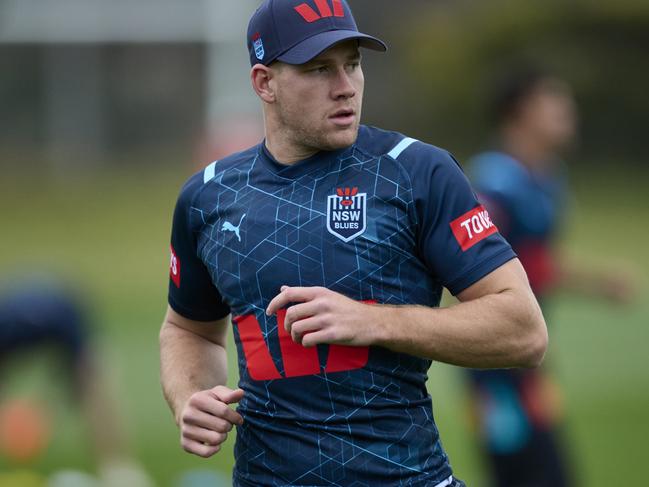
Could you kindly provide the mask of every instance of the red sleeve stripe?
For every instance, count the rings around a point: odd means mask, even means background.
[[[171,255],[170,256],[170,278],[177,288],[180,288],[180,262],[175,252],[173,246],[170,246]]]

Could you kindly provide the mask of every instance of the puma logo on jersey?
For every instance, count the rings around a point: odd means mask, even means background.
[[[453,234],[464,252],[485,238],[499,231],[492,221],[486,209],[481,204],[477,207],[454,220],[450,224]]]
[[[236,226],[235,226],[231,223],[227,221],[224,222],[221,229],[223,231],[229,231],[235,233],[236,236],[239,242],[241,242],[240,230],[241,224],[246,215],[245,213],[244,213],[241,218],[238,225]]]

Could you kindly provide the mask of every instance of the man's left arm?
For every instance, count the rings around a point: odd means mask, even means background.
[[[529,286],[524,270],[517,259],[513,259],[495,270],[474,284],[458,294],[459,303],[451,307],[434,309],[418,306],[389,311],[381,322],[378,344],[396,351],[405,352],[443,362],[462,366],[480,368],[533,367],[540,365],[546,350],[548,339],[546,324],[539,306]],[[398,317],[399,326],[390,325],[388,319]]]
[[[295,341],[308,347],[323,343],[334,343],[355,346],[381,346],[392,350],[460,366],[479,368],[536,367],[541,363],[547,347],[547,329],[543,316],[518,259],[512,259],[459,293],[459,304],[444,308],[407,305],[370,305],[357,302],[325,288],[283,286],[280,293],[270,303],[267,312],[271,314],[289,305],[284,325]]]

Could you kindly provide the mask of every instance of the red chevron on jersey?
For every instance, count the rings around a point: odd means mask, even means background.
[[[286,308],[277,311],[277,324],[284,374],[280,374],[274,362],[258,321],[254,315],[236,316],[232,319],[237,328],[249,374],[253,380],[259,381],[272,380],[318,374],[321,370],[317,347],[307,348],[295,342],[285,328],[284,323],[286,315]],[[356,347],[331,344],[329,349],[325,372],[329,373],[353,370],[365,367],[369,357],[369,347]],[[367,304],[376,304],[375,300],[360,301]]]
[[[498,232],[497,228],[491,220],[487,211],[482,204],[449,223],[453,233],[458,243],[464,252],[474,245],[491,235]]]

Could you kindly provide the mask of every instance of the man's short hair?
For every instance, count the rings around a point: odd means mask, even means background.
[[[500,124],[507,122],[516,116],[523,102],[541,88],[559,92],[565,91],[559,78],[548,70],[540,66],[526,65],[507,71],[506,75],[499,78],[492,86],[489,104],[489,117],[491,121]]]

